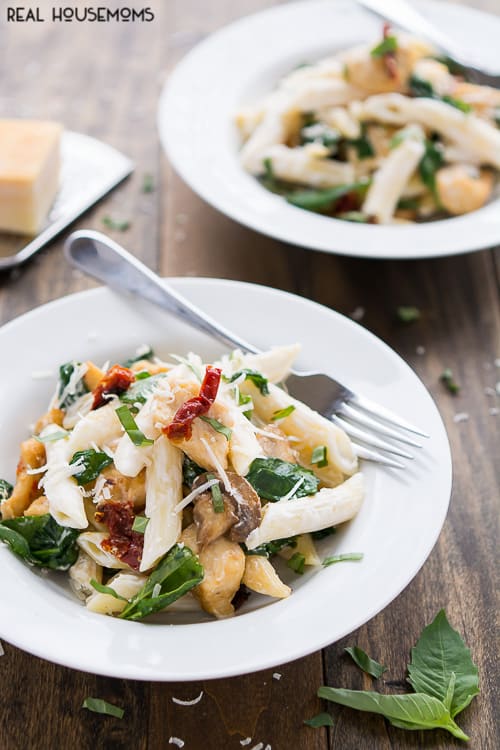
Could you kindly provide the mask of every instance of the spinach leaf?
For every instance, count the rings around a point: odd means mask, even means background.
[[[336,186],[331,188],[319,189],[307,189],[301,190],[291,193],[286,196],[286,200],[293,205],[306,210],[317,211],[322,211],[333,210],[338,200],[349,193],[356,193],[361,195],[366,189],[368,182],[364,181],[360,182]]]
[[[137,621],[150,614],[162,610],[174,601],[178,599],[202,581],[204,576],[204,571],[196,555],[186,546],[181,547],[177,543],[158,564],[149,577],[144,585],[120,614],[120,618]]]
[[[105,453],[94,449],[88,449],[75,452],[69,463],[72,465],[79,462],[82,467],[78,474],[73,475],[79,485],[84,485],[96,479],[103,469],[110,465],[114,460]]]
[[[385,695],[369,691],[359,691],[321,686],[318,691],[318,696],[339,704],[359,710],[380,714],[389,720],[391,724],[397,727],[412,730],[441,728],[446,730],[459,739],[468,740],[467,736],[453,720],[446,706],[435,697],[420,693],[401,695]]]
[[[372,659],[368,656],[364,650],[357,646],[352,647],[347,647],[344,649],[352,658],[357,665],[366,673],[377,679],[387,670],[387,667]]]
[[[440,144],[430,140],[425,140],[425,152],[419,164],[419,170],[420,176],[424,184],[436,195],[436,172],[442,165],[444,161],[442,148]]]
[[[3,479],[0,479],[0,503],[3,501],[8,499],[11,495],[13,491],[13,487],[10,483]]]
[[[252,555],[263,556],[269,559],[283,549],[287,547],[295,548],[297,545],[296,537],[292,537],[288,538],[284,538],[265,543],[249,551],[245,544],[240,544],[243,550],[246,555]]]
[[[143,360],[152,361],[155,355],[153,349],[150,347],[145,347],[141,353],[134,356],[130,358],[123,362],[123,366],[129,368],[135,363]]]
[[[144,377],[137,380],[124,392],[120,396],[120,400],[124,403],[128,404],[133,407],[137,404],[144,404],[146,401],[156,388],[161,380],[165,377],[166,373],[161,373],[147,377]]]
[[[330,714],[324,712],[318,714],[314,716],[310,719],[304,720],[303,723],[311,727],[316,728],[323,727],[327,726],[332,727],[334,724],[333,720]]]
[[[229,377],[224,377],[225,382],[232,383],[238,379],[245,373],[245,380],[250,380],[259,390],[262,395],[269,395],[268,379],[263,375],[260,372],[246,368],[245,368],[238,371]]]
[[[206,470],[198,465],[193,461],[184,453],[183,464],[183,482],[187,487],[191,488],[197,476],[204,474]]]
[[[374,156],[375,152],[371,142],[368,137],[366,132],[366,128],[363,124],[361,134],[358,138],[354,139],[347,139],[347,144],[355,148],[357,155],[360,160]]]
[[[14,553],[30,564],[56,570],[67,570],[76,560],[78,556],[78,548],[76,542],[80,530],[60,526],[49,514],[40,516],[25,516],[0,522],[0,540],[4,541]]]
[[[59,371],[59,376],[58,397],[60,400],[70,382],[72,376],[75,371],[75,368],[80,367],[82,363],[73,360],[60,366]],[[59,404],[61,409],[66,409],[79,398],[89,391],[88,390],[82,378],[77,381],[71,391],[66,393],[63,400]]]
[[[458,99],[448,95],[440,95],[436,93],[431,83],[413,74],[409,79],[408,84],[410,92],[413,96],[418,97],[432,98],[436,100],[444,102],[466,113],[470,112],[472,108],[469,104],[460,99]]]
[[[256,458],[252,463],[246,478],[254,488],[260,497],[275,502],[286,496],[301,479],[303,480],[293,497],[298,498],[316,493],[319,482],[313,472],[298,465],[276,458]]]
[[[419,640],[411,653],[411,662],[408,669],[410,683],[416,692],[423,692],[446,703],[447,693],[453,674],[455,678],[449,704],[449,709],[452,717],[464,709],[479,692],[477,667],[473,663],[469,649],[465,645],[459,633],[450,626],[444,610],[440,610],[433,622],[424,629]]]
[[[124,709],[114,705],[102,699],[98,698],[88,697],[83,701],[82,707],[96,713],[107,715],[122,719],[124,715]]]

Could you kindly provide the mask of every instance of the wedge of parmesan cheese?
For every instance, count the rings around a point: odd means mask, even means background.
[[[4,231],[29,235],[35,235],[41,230],[59,187],[60,161],[60,144],[62,128],[58,123],[47,121],[0,119],[0,231]]]

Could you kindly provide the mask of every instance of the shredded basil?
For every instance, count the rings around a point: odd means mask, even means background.
[[[7,520],[0,522],[0,540],[5,542],[14,553],[32,565],[57,570],[66,570],[73,565],[78,556],[78,548],[76,540],[80,532],[76,529],[61,526],[48,514],[39,516],[24,516]]]
[[[369,223],[373,221],[372,217],[360,211],[349,211],[347,212],[343,212],[336,215],[336,218],[354,223],[360,223],[364,224]]]
[[[198,417],[203,421],[210,425],[214,430],[223,435],[228,442],[231,438],[232,430],[216,419],[205,416]]]
[[[166,373],[159,373],[155,375],[148,375],[140,377],[136,376],[136,381],[132,383],[128,389],[120,395],[120,401],[132,407],[137,410],[136,404],[144,404],[159,384],[162,379],[166,376]]]
[[[212,496],[212,501],[213,509],[215,513],[223,513],[225,508],[223,498],[218,481],[217,484],[212,485],[210,488]],[[212,474],[206,474],[207,481],[212,480],[217,478]]]
[[[247,555],[252,556],[250,555],[262,556],[269,558],[277,554],[281,550],[287,547],[295,548],[297,545],[296,537],[291,537],[270,541],[272,542],[265,543],[251,550],[248,549],[244,543],[240,545],[245,553]]]
[[[332,526],[333,527],[329,527],[313,532],[311,532],[311,536],[315,541],[319,541],[327,537],[336,533],[336,528]]]
[[[0,503],[8,499],[11,495],[13,491],[13,485],[3,479],[0,479]]]
[[[446,368],[440,376],[440,380],[451,394],[456,395],[460,390],[460,385],[456,381],[450,368]]]
[[[318,212],[333,211],[338,200],[349,193],[354,193],[361,197],[366,191],[369,181],[365,180],[355,183],[348,184],[322,189],[305,189],[289,193],[286,198],[289,203],[303,209]]]
[[[111,230],[118,231],[124,231],[128,230],[131,226],[131,222],[126,219],[115,219],[108,215],[107,215],[102,218],[102,222],[105,227]]]
[[[277,421],[285,418],[292,414],[295,410],[295,406],[291,404],[291,405],[280,410],[274,412],[271,418],[272,421]]]
[[[456,108],[465,113],[471,112],[472,106],[460,99],[458,99],[449,95],[440,95],[436,93],[431,83],[414,74],[410,78],[408,82],[409,89],[411,94],[416,97],[420,97],[431,98],[448,104]]]
[[[301,575],[304,573],[305,563],[305,556],[299,552],[295,552],[292,556],[287,562],[287,566],[295,572]]]
[[[436,173],[444,162],[443,150],[440,143],[430,140],[425,140],[425,152],[419,164],[419,173],[423,182],[437,198],[436,191]]]
[[[397,210],[414,210],[418,209],[420,203],[418,198],[403,198],[398,201],[397,206]]]
[[[385,37],[380,43],[371,50],[371,56],[375,58],[379,58],[389,53],[395,53],[398,48],[397,37],[393,35]]]
[[[60,430],[52,432],[44,436],[36,435],[33,436],[37,441],[44,444],[46,443],[55,442],[68,436],[68,432],[61,428]]]
[[[413,306],[399,306],[396,310],[396,316],[399,321],[405,324],[408,324],[416,321],[420,319],[421,315],[420,311],[417,307]]]
[[[184,453],[183,462],[183,482],[187,487],[191,488],[197,476],[204,474],[206,470],[198,465],[193,461]]]
[[[105,453],[94,449],[87,449],[76,452],[71,459],[69,463],[72,465],[78,462],[82,465],[81,470],[73,476],[79,485],[84,485],[96,479],[104,468],[110,465],[114,460]]]
[[[265,396],[269,394],[268,379],[261,373],[257,371],[245,368],[238,371],[229,377],[224,377],[224,380],[229,383],[232,383],[240,378],[244,373],[245,377],[245,380],[250,380],[259,390],[261,394]]]
[[[316,464],[318,468],[323,468],[328,466],[327,453],[327,447],[324,445],[320,445],[315,447],[312,453],[311,460],[311,464]]]
[[[360,160],[372,157],[376,154],[372,144],[367,135],[366,131],[366,127],[363,123],[362,127],[361,134],[358,138],[354,139],[349,139],[345,142],[349,145],[355,148],[357,155]]]
[[[334,726],[333,720],[330,714],[324,712],[320,713],[309,719],[304,720],[304,724],[313,728],[326,727],[330,727]]]
[[[92,578],[90,581],[90,585],[98,592],[107,595],[109,595],[119,600],[123,601],[128,602],[128,599],[118,594],[112,587],[104,585]]]
[[[306,496],[316,493],[320,481],[313,472],[299,465],[284,461],[278,458],[255,458],[246,477],[261,498],[275,502],[288,495],[302,478],[302,483],[298,486],[293,497],[297,498]]]
[[[363,553],[344,553],[325,558],[322,563],[323,567],[327,567],[333,564],[344,561],[361,561],[364,557]]]
[[[102,699],[89,697],[83,701],[82,707],[95,713],[112,716],[116,718],[122,719],[124,715],[124,709],[114,705]]]
[[[148,517],[140,516],[136,516],[133,523],[132,527],[132,531],[144,534],[145,531],[150,519]]]
[[[138,447],[142,447],[152,445],[154,441],[145,437],[141,430],[139,429],[129,408],[126,404],[116,409],[117,416],[133,444]]]

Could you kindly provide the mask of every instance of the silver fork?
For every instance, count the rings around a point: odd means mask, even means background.
[[[285,383],[290,394],[342,427],[351,438],[359,457],[397,468],[403,468],[403,464],[392,457],[394,455],[411,460],[412,455],[388,439],[418,448],[422,445],[414,439],[414,435],[429,437],[426,433],[383,407],[355,393],[326,374],[315,372],[292,372]],[[66,257],[72,265],[119,291],[129,292],[160,306],[189,324],[225,344],[248,353],[260,353],[257,348],[215,321],[173,289],[151,270],[116,243],[99,232],[89,231],[76,231],[67,238],[64,249]]]
[[[364,7],[379,17],[426,39],[433,43],[444,52],[446,56],[456,63],[464,76],[470,81],[479,84],[500,87],[500,68],[493,70],[487,69],[473,57],[473,53],[465,51],[451,38],[433,25],[411,4],[405,0],[356,0],[358,4]]]

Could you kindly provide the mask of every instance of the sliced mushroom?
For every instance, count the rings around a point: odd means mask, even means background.
[[[232,490],[230,495],[221,481],[219,481],[219,487],[224,503],[224,511],[218,513],[214,510],[213,497],[211,489],[200,494],[194,501],[193,517],[197,530],[199,544],[203,547],[214,541],[228,532],[229,540],[236,542],[243,542],[252,530],[258,527],[262,518],[260,499],[253,488],[246,479],[233,472],[226,472]],[[207,475],[203,474],[196,479],[193,485],[194,489],[207,482]]]
[[[266,456],[279,459],[293,463],[298,463],[298,454],[291,446],[287,437],[277,425],[269,424],[263,429],[266,434],[258,433],[257,438]]]

